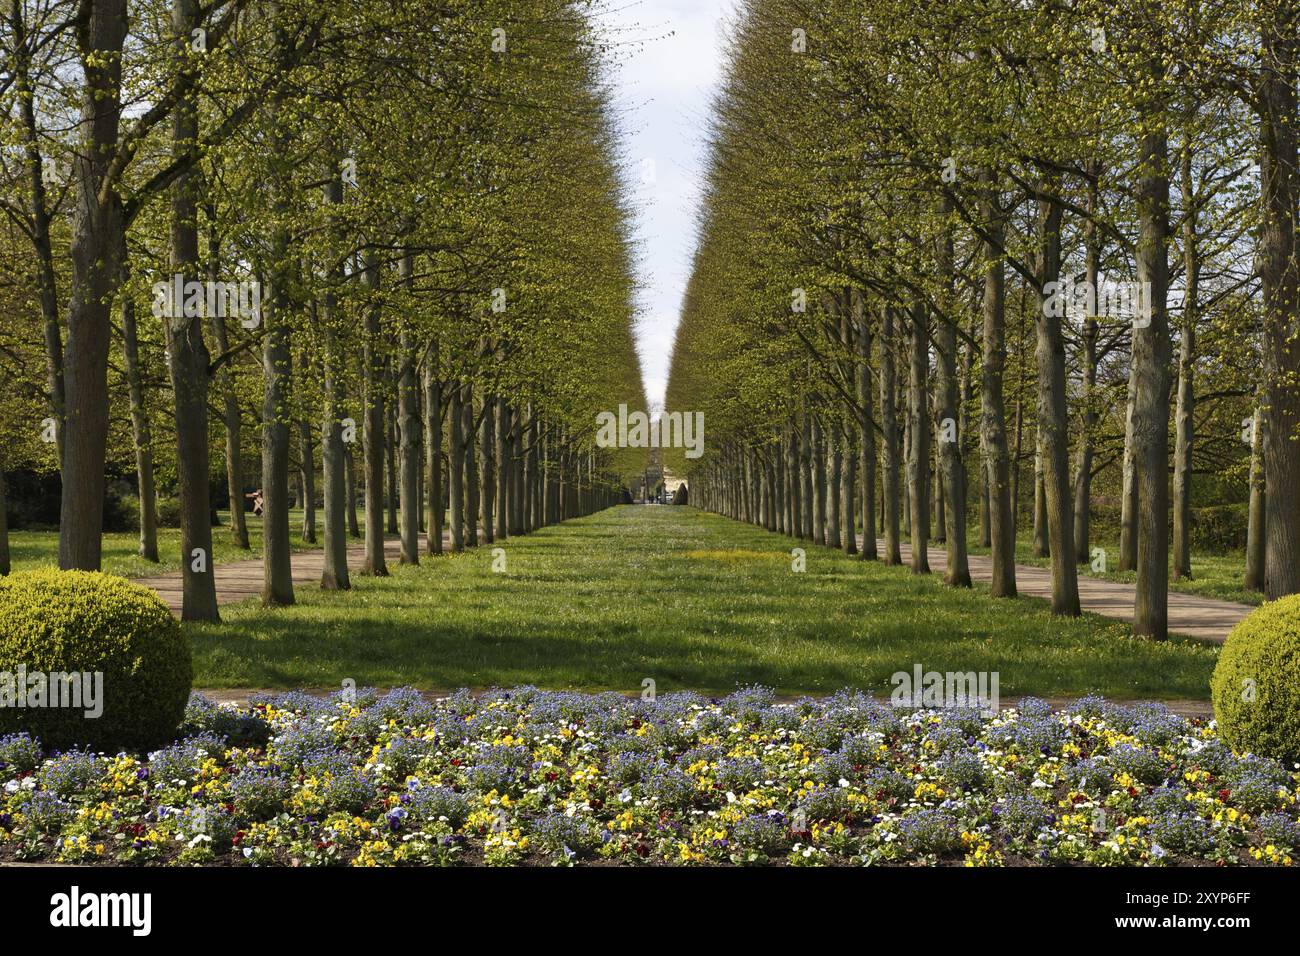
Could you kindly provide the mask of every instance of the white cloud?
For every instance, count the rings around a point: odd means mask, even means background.
[[[624,112],[621,120],[624,152],[632,166],[633,180],[629,185],[638,210],[634,230],[641,247],[641,302],[644,312],[638,326],[638,344],[648,400],[661,406],[668,373],[668,361],[694,244],[694,216],[705,159],[703,133],[714,91],[721,75],[726,49],[721,27],[734,9],[734,0],[648,0],[613,9],[604,20],[615,40],[624,44],[615,76],[617,104]],[[644,183],[638,179],[645,160],[653,160],[654,182]]]

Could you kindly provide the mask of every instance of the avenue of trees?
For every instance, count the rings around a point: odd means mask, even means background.
[[[266,603],[292,603],[290,506],[303,507],[302,537],[324,544],[326,588],[348,588],[347,538],[365,538],[365,573],[385,575],[384,534],[400,534],[403,564],[443,550],[444,508],[453,549],[501,539],[610,504],[642,461],[634,454],[595,447],[595,414],[624,402],[645,407],[633,339],[633,254],[605,75],[609,53],[593,29],[591,4],[549,0],[340,0],[6,0],[0,23],[0,574],[8,567],[3,473],[59,473],[59,566],[98,569],[107,487],[115,477],[131,482],[138,502],[141,556],[158,561],[158,497],[179,499],[185,619],[216,619],[211,539],[221,533],[248,548],[244,495],[262,489]],[[230,527],[213,528],[214,505],[229,498]]]
[[[1051,562],[1053,612],[1078,615],[1078,564],[1096,560],[1099,512],[1118,511],[1119,553],[1108,553],[1109,568],[1136,572],[1135,634],[1165,637],[1168,576],[1195,576],[1191,547],[1193,505],[1238,496],[1246,532],[1245,586],[1275,597],[1300,590],[1300,260],[1297,254],[1297,82],[1300,77],[1300,20],[1293,0],[967,0],[959,4],[920,4],[907,0],[746,0],[731,31],[730,63],[709,133],[711,157],[694,263],[673,355],[667,406],[706,413],[706,455],[669,466],[689,476],[691,503],[887,563],[901,563],[901,542],[910,535],[913,572],[929,572],[924,541],[944,542],[948,585],[969,587],[968,534],[991,550],[993,595],[1014,596],[1017,523],[1032,522],[1034,551]]]

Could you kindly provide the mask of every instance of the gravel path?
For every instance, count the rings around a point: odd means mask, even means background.
[[[1189,594],[1170,591],[1168,595],[1168,625],[1170,632],[1222,644],[1231,628],[1255,608],[1250,606]],[[1114,619],[1131,621],[1135,603],[1135,585],[1079,574],[1078,585],[1081,605],[1084,610]],[[1035,566],[1016,565],[1016,582],[1019,595],[1051,600],[1051,575],[1049,569]],[[992,579],[992,561],[990,556],[970,555],[968,559],[972,580],[987,583]],[[946,563],[945,549],[928,546],[927,555],[931,572],[942,576]],[[911,562],[911,546],[904,541],[900,548],[904,566]],[[884,539],[878,541],[879,553],[884,553]]]

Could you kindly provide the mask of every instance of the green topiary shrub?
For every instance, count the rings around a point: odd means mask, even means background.
[[[105,751],[146,749],[170,740],[181,720],[192,685],[191,651],[177,621],[155,593],[115,576],[99,573],[45,569],[0,578],[0,736],[23,729],[40,738],[48,750],[84,744]],[[57,681],[50,675],[88,674],[93,676],[59,688],[62,706],[53,706]],[[38,691],[44,693],[44,706],[35,706]]]
[[[1211,681],[1213,705],[1221,736],[1238,752],[1248,751],[1288,762],[1300,761],[1300,595],[1292,595],[1263,605],[1234,627],[1226,640]]]

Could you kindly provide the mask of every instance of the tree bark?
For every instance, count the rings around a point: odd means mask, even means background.
[[[1051,563],[1052,613],[1076,617],[1081,613],[1075,557],[1069,465],[1069,425],[1066,389],[1066,361],[1061,310],[1047,308],[1046,300],[1040,296],[1037,324],[1036,354],[1038,377],[1037,414],[1041,453],[1043,493],[1047,536]],[[1060,279],[1062,206],[1053,200],[1041,200],[1039,206],[1039,280],[1043,284]]]
[[[981,436],[989,503],[988,511],[991,548],[991,594],[995,597],[1014,597],[1016,593],[1015,552],[1015,528],[1010,495],[1010,465],[1006,430],[1003,382],[1006,358],[1005,333],[1005,275],[1002,254],[1004,227],[992,177],[985,174],[986,192],[981,204],[981,214],[988,236],[983,243],[983,257],[986,264],[983,303],[983,368],[981,380]]]
[[[815,495],[813,472],[814,458],[812,446],[812,425],[805,398],[801,403],[799,434],[799,463],[798,472],[800,487],[800,498],[802,507],[801,522],[804,540],[814,541],[816,532],[814,499]]]
[[[912,306],[909,341],[909,416],[910,444],[907,468],[911,507],[911,569],[914,574],[929,574],[928,547],[930,532],[929,459],[929,356],[928,314],[924,304],[918,303]]]
[[[419,562],[420,517],[422,504],[419,396],[416,370],[417,360],[414,337],[409,321],[404,320],[399,335],[399,367],[398,372],[400,413],[398,423],[400,438],[400,478],[399,485],[400,507],[400,564],[416,566]],[[404,250],[399,265],[399,281],[408,291],[413,279],[413,256],[409,250]]]
[[[80,6],[79,54],[85,80],[81,93],[79,139],[73,164],[77,195],[72,225],[71,259],[71,289],[64,360],[65,412],[59,540],[59,566],[64,569],[98,570],[101,562],[101,541],[105,492],[105,460],[109,415],[107,364],[110,340],[110,307],[116,291],[125,226],[124,210],[118,190],[106,181],[118,147],[121,112],[121,56],[127,30],[127,0],[88,0]]]
[[[803,538],[803,510],[801,496],[797,418],[792,417],[788,430],[789,435],[786,447],[786,466],[787,498],[790,510],[789,523],[791,537]]]
[[[896,344],[894,309],[883,305],[880,342],[881,370],[882,487],[883,491],[883,532],[885,549],[884,562],[887,566],[901,564],[900,516],[901,506],[899,429],[896,402],[897,389],[895,357]]]
[[[216,389],[221,398],[222,419],[225,433],[225,453],[226,479],[229,501],[231,537],[236,546],[247,551],[250,546],[244,507],[242,457],[242,418],[229,365],[223,364],[215,373]],[[212,228],[209,232],[208,251],[208,280],[213,283],[220,281],[220,245],[216,230]],[[224,354],[229,348],[225,317],[212,314],[209,319],[215,349],[219,355]]]
[[[523,518],[523,414],[521,408],[511,408],[511,426],[508,456],[509,491],[508,498],[509,531],[511,535],[521,535],[525,533]],[[589,466],[588,472],[589,484],[593,476]]]
[[[1183,211],[1183,246],[1184,290],[1178,366],[1173,493],[1173,564],[1172,573],[1174,580],[1192,578],[1190,538],[1194,394],[1195,332],[1199,306],[1199,257],[1197,245],[1195,197],[1190,146],[1186,144],[1181,151],[1180,174]]]
[[[424,436],[425,466],[427,477],[427,527],[426,553],[440,556],[443,552],[443,532],[445,513],[443,499],[444,494],[443,475],[444,464],[442,426],[442,387],[437,378],[439,356],[437,342],[433,342],[423,372],[425,428]]]
[[[358,521],[357,506],[358,493],[353,443],[345,444],[344,467],[347,529],[349,538],[358,539],[362,536]]]
[[[385,402],[386,423],[385,434],[385,485],[386,533],[396,535],[400,534],[399,515],[400,481],[398,459],[399,436],[397,423],[400,395],[397,401],[389,399]],[[385,380],[392,371],[392,362],[385,362]]]
[[[496,508],[505,506],[504,499],[498,502],[498,484],[496,450],[497,443],[496,434],[495,398],[486,394],[482,399],[484,407],[478,426],[479,457],[478,466],[480,520],[483,526],[484,541],[490,544],[496,539],[495,528]]]
[[[309,420],[304,416],[297,421],[298,432],[300,467],[300,481],[303,492],[303,513],[302,536],[305,543],[313,544],[317,541],[315,462],[315,452],[312,429]],[[302,382],[310,381],[310,361],[308,353],[304,348],[299,354],[299,366]]]
[[[142,377],[139,363],[137,321],[133,298],[128,295],[122,297],[121,306],[124,369],[130,403],[137,476],[139,531],[138,553],[143,559],[156,563],[160,560],[157,539],[157,505],[150,420],[145,401]]]
[[[165,321],[170,376],[173,391],[177,449],[176,464],[180,503],[181,529],[182,621],[219,621],[212,547],[208,429],[209,353],[204,337],[203,304],[196,306],[187,300],[172,302]],[[197,219],[199,174],[188,170],[177,177],[171,189],[170,230],[170,264],[174,275],[186,283],[207,278],[199,271],[199,240]],[[174,155],[182,154],[198,138],[198,109],[193,95],[181,95],[172,110],[172,143]],[[171,0],[171,11],[174,48],[179,68],[185,71],[190,33],[199,23],[198,0]]]
[[[1250,488],[1246,558],[1246,569],[1243,586],[1247,590],[1265,592],[1266,546],[1265,522],[1266,518],[1266,485],[1263,460],[1264,432],[1267,426],[1267,419],[1262,409],[1257,407],[1254,413],[1251,435]]]
[[[810,423],[812,456],[811,465],[813,496],[813,540],[820,545],[827,546],[827,526],[828,516],[825,436],[819,414],[809,414]]]
[[[936,392],[936,411],[939,424],[938,455],[942,486],[938,501],[946,506],[942,509],[943,536],[946,547],[945,584],[955,587],[971,587],[971,582],[967,552],[966,518],[966,492],[967,480],[964,459],[964,427],[957,357],[958,342],[953,245],[950,231],[946,231],[937,248],[937,265],[947,293],[944,316],[940,317],[936,334],[938,385]],[[945,203],[945,215],[950,211]]]
[[[1261,112],[1262,146],[1260,164],[1262,223],[1259,231],[1258,270],[1260,274],[1264,316],[1264,404],[1268,412],[1263,449],[1266,485],[1264,522],[1266,542],[1265,592],[1269,600],[1300,591],[1300,442],[1300,295],[1300,252],[1297,248],[1297,211],[1300,201],[1296,122],[1299,40],[1297,33],[1298,10],[1294,2],[1270,6],[1261,27],[1262,67],[1257,99]]]
[[[859,555],[862,560],[877,560],[878,556],[875,497],[877,456],[871,376],[872,331],[861,290],[856,288],[852,292],[852,306],[856,331],[857,360],[855,364],[859,415],[858,427],[861,482],[860,502],[862,515],[862,545]]]
[[[1094,435],[1097,425],[1096,391],[1098,326],[1096,297],[1100,275],[1100,232],[1091,218],[1084,225],[1085,261],[1085,280],[1093,295],[1092,313],[1084,317],[1082,329],[1082,355],[1081,360],[1083,419],[1077,454],[1074,493],[1074,530],[1075,558],[1077,563],[1089,563],[1091,558],[1090,543],[1091,482],[1094,451]],[[1089,185],[1088,210],[1090,217],[1098,212],[1098,187],[1095,181],[1100,169],[1095,162],[1088,166],[1093,175]]]
[[[479,544],[478,524],[479,502],[479,489],[476,458],[475,427],[476,410],[473,386],[467,382],[463,387],[462,412],[464,419],[462,435],[465,443],[464,480],[465,510],[465,537],[467,546],[475,546]]]
[[[1139,504],[1134,634],[1163,640],[1167,635],[1168,535],[1169,494],[1168,453],[1170,346],[1167,313],[1168,267],[1166,248],[1169,233],[1167,143],[1163,125],[1151,119],[1139,138],[1139,176],[1137,193],[1138,241],[1136,248],[1137,280],[1143,289],[1149,288],[1149,316],[1142,315],[1134,331],[1135,390],[1133,423]],[[1162,66],[1154,57],[1150,67],[1154,86],[1163,83]]]
[[[1121,513],[1119,571],[1133,571],[1137,568],[1138,510],[1138,495],[1136,447],[1133,429],[1133,422],[1137,384],[1135,363],[1131,363],[1127,387],[1125,434],[1122,464],[1121,489]]]
[[[842,547],[840,515],[842,468],[844,459],[842,446],[843,442],[838,415],[832,412],[832,424],[829,441],[829,467],[827,476],[826,523],[826,546],[838,549]]]
[[[261,485],[263,496],[263,579],[262,602],[267,605],[288,605],[296,602],[292,574],[288,490],[291,399],[293,364],[290,321],[289,278],[290,237],[281,217],[287,209],[287,185],[278,176],[273,185],[277,222],[271,235],[271,286],[267,309],[263,310],[262,370],[263,378],[261,445]],[[309,495],[314,495],[314,466],[309,427],[304,420],[299,426],[300,450],[303,454],[304,485]],[[307,354],[303,351],[303,381],[307,381]],[[279,116],[279,100],[272,103],[272,117]],[[314,541],[314,506],[307,504],[313,524],[311,537]],[[331,191],[326,188],[326,202],[336,202]],[[241,486],[239,506],[244,506]],[[278,141],[284,145],[283,134]]]
[[[327,287],[321,306],[320,322],[323,381],[322,423],[323,493],[323,567],[321,587],[326,590],[346,590],[351,587],[347,557],[347,534],[346,524],[348,508],[347,454],[343,433],[343,404],[345,400],[345,388],[342,373],[343,359],[338,341],[339,321],[334,291]],[[342,183],[336,171],[325,187],[325,201],[328,206],[336,206],[342,202]],[[336,267],[330,269],[330,279],[334,282],[341,280],[341,271]]]
[[[496,496],[500,504],[496,514],[496,536],[502,540],[510,536],[508,504],[511,472],[510,447],[511,411],[504,398],[496,398],[494,402],[494,408],[489,414],[494,415],[496,422],[494,432],[494,451],[498,465],[496,473]]]
[[[465,549],[465,449],[463,392],[460,383],[452,383],[450,387],[450,401],[449,405],[450,429],[449,443],[450,459],[449,465],[450,497],[449,507],[452,545],[453,551],[459,553]]]
[[[363,255],[362,283],[371,299],[365,305],[363,357],[363,400],[364,404],[363,449],[365,509],[364,522],[365,531],[364,558],[361,574],[386,577],[388,573],[384,545],[385,523],[385,451],[387,432],[387,418],[385,410],[384,363],[381,351],[380,307],[377,299],[380,289],[380,271],[377,257],[373,249],[367,249]]]

